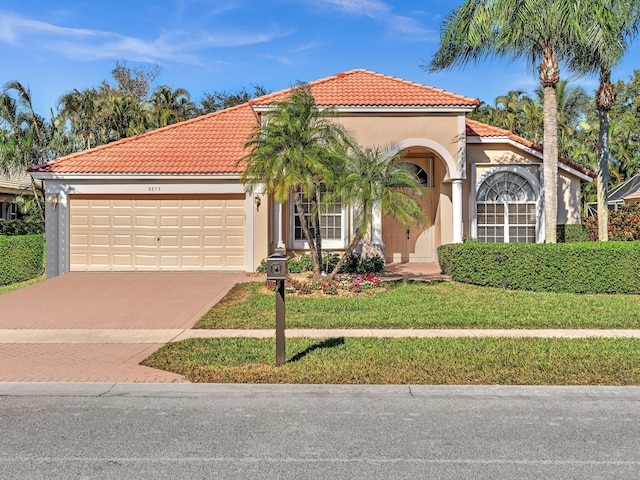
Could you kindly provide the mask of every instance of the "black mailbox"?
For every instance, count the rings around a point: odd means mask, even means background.
[[[267,257],[267,280],[286,280],[288,272],[288,258],[284,249],[276,249],[275,253]]]

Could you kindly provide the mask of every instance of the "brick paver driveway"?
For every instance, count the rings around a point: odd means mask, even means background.
[[[253,279],[243,274],[198,272],[74,272],[0,296],[0,329],[188,329],[236,283]],[[137,365],[141,360],[160,347],[161,343],[20,343],[0,343],[0,381],[65,381],[69,382],[184,381],[183,377]]]

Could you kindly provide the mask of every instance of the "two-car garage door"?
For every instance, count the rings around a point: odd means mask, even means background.
[[[245,195],[170,196],[166,195],[91,196],[71,195],[70,208],[70,271],[186,270],[217,270],[240,271],[245,269]]]

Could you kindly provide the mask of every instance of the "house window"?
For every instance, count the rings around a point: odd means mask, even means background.
[[[334,248],[344,248],[345,242],[345,211],[342,205],[338,202],[331,202],[323,201],[321,195],[321,203],[319,206],[319,215],[320,225],[323,247]],[[297,214],[294,202],[291,202],[291,213],[293,220],[293,248],[309,248],[306,240],[299,217]],[[312,202],[303,195],[300,194],[307,224],[312,236],[314,235],[313,223],[311,219],[311,214]]]
[[[516,242],[529,243],[535,243],[536,237],[537,216],[536,214],[537,196],[533,187],[524,177],[512,172],[498,172],[485,179],[479,187],[476,199],[477,215],[477,238],[481,241],[488,243],[512,243]]]
[[[432,176],[432,159],[428,157],[427,161],[426,170],[416,164],[412,162],[405,161],[400,163],[402,165],[407,167],[413,171],[423,187],[433,187]]]
[[[10,220],[18,218],[19,210],[18,205],[10,202],[0,202],[0,218],[6,220]]]

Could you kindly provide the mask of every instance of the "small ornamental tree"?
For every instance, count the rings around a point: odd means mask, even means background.
[[[338,173],[343,170],[344,161],[343,154],[345,150],[343,146],[349,139],[342,127],[332,120],[332,111],[318,108],[308,86],[303,84],[293,88],[290,98],[273,104],[273,110],[267,113],[261,124],[257,124],[245,146],[250,152],[240,161],[245,163],[242,180],[248,190],[253,190],[260,185],[281,204],[292,198],[303,233],[311,251],[314,267],[314,275],[320,276],[322,267],[322,241],[318,208],[324,191],[331,191]],[[303,204],[303,196],[309,200],[310,210],[306,213]]]
[[[415,197],[423,195],[423,186],[407,163],[401,161],[402,157],[401,152],[392,155],[393,148],[372,147],[363,149],[352,143],[346,158],[345,170],[339,179],[334,194],[342,203],[351,205],[355,213],[355,232],[347,248],[331,273],[332,277],[338,273],[360,241],[367,238],[371,233],[374,209],[378,207],[383,215],[391,215],[405,226],[417,225],[424,226],[426,222],[426,217]]]

